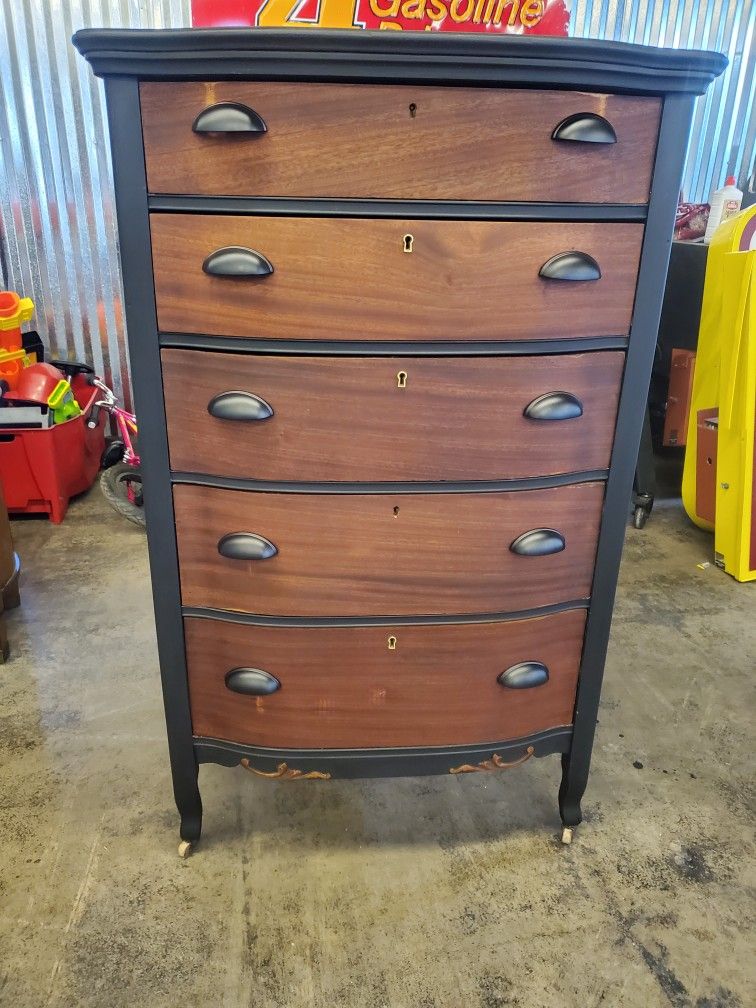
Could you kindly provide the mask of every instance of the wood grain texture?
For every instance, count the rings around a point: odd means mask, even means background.
[[[308,340],[493,340],[624,335],[629,331],[643,228],[640,224],[509,222],[211,216],[161,213],[150,215],[159,328],[169,332],[195,332],[230,336]],[[243,246],[265,254],[276,271],[265,278],[211,277],[201,269],[208,254],[227,246]],[[603,276],[597,281],[569,282],[539,278],[539,268],[553,256],[569,250],[584,251],[598,261]],[[414,237],[412,254],[402,251],[406,233]]]
[[[334,358],[244,355],[168,349],[161,353],[171,460],[173,470],[263,480],[332,482],[479,480],[512,479],[605,468],[609,465],[624,353],[615,351],[568,355],[497,358]],[[218,394],[235,389],[262,396],[274,409],[273,417],[260,423],[219,420],[208,413],[207,404]],[[537,396],[554,391],[569,391],[583,402],[583,416],[571,420],[548,422],[527,419],[522,412]],[[398,388],[397,374],[407,373],[406,388]]]
[[[257,627],[193,618],[185,619],[189,684],[194,734],[253,745],[276,747],[348,748],[467,744],[508,740],[571,723],[586,613],[578,610],[531,619],[487,624],[318,628]],[[259,667],[278,678],[281,689],[265,697],[242,696],[225,688],[225,674],[238,666]],[[549,682],[531,689],[505,689],[496,681],[499,674],[518,662],[540,660],[549,668]],[[396,650],[388,650],[388,636],[396,637]]]
[[[144,83],[140,85],[148,180],[150,192],[216,195],[621,203],[647,203],[661,107],[660,99],[570,92],[407,86],[228,82]],[[199,112],[218,101],[241,102],[257,111],[267,123],[268,133],[259,137],[194,134],[191,125]],[[613,145],[556,142],[550,138],[555,127],[565,118],[579,112],[597,113],[612,122],[619,140]]]
[[[183,604],[282,616],[440,615],[513,611],[589,597],[604,484],[588,483],[541,490],[498,493],[363,495],[261,493],[183,485],[173,487]],[[225,534],[240,532],[255,533],[275,543],[279,553],[263,561],[239,561],[220,556],[216,545]],[[562,552],[544,557],[521,557],[510,552],[510,544],[523,532],[542,527],[557,529],[568,543]]]

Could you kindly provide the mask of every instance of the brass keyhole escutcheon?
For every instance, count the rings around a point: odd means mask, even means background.
[[[388,650],[392,651],[396,650],[397,646],[397,637],[392,635],[388,637],[387,645],[388,643]]]
[[[403,389],[407,387],[408,373],[405,371],[401,371],[397,373],[397,388]]]
[[[403,253],[412,253],[413,251],[414,236],[410,234],[406,234],[403,238]]]

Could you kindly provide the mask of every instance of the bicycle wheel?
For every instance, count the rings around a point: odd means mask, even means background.
[[[143,495],[141,475],[137,469],[125,463],[118,463],[102,471],[100,478],[100,484],[104,497],[117,512],[134,524],[144,528],[146,522],[143,505]]]

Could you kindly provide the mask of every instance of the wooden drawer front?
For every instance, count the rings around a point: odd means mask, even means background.
[[[621,335],[629,331],[643,227],[638,224],[565,223],[251,217],[154,214],[150,217],[159,328],[166,331],[295,340],[494,340]],[[251,268],[274,269],[267,276],[210,276],[202,267],[221,250],[240,248],[266,258]],[[543,278],[538,272],[554,257],[575,250],[594,259],[601,271],[601,279],[574,281]],[[404,236],[412,236],[412,253],[404,253]]]
[[[604,483],[588,483],[544,490],[469,494],[302,494],[248,492],[187,485],[174,486],[174,496],[183,604],[270,615],[311,616],[454,614],[516,611],[589,596],[599,519],[603,497]],[[519,536],[537,529],[554,530],[563,536],[567,547],[550,555],[520,556],[509,548]],[[266,559],[234,559],[219,554],[219,541],[238,533],[257,536],[260,540],[243,539],[243,550],[278,551]],[[225,540],[227,553],[238,540]]]
[[[189,683],[194,734],[260,746],[354,748],[461,744],[505,741],[571,723],[586,613],[574,610],[538,618],[486,624],[304,628],[251,626],[194,618],[185,619]],[[507,688],[498,683],[498,676],[514,666],[531,660],[547,667],[547,682],[527,688]],[[227,688],[226,675],[237,668],[259,669],[271,677],[264,686],[276,690],[266,695],[244,695]]]
[[[660,114],[660,99],[564,92],[432,87],[233,82],[193,83],[142,83],[141,96],[148,183],[151,192],[209,195],[385,198],[392,199],[647,203]],[[239,103],[260,115],[267,132],[193,132],[196,116],[220,102]],[[580,114],[604,117],[615,131],[617,143],[597,143],[551,139],[553,131],[566,119]],[[200,129],[213,126],[206,113]],[[585,121],[571,131],[589,127]]]
[[[614,352],[507,358],[336,358],[239,355],[171,349],[162,354],[171,461],[173,470],[264,480],[329,482],[479,480],[511,479],[606,468],[609,464],[624,353]],[[582,415],[560,421],[526,418],[527,408],[533,413],[582,408]],[[568,392],[578,403],[565,396],[549,404],[538,401],[551,392]],[[251,420],[221,418],[240,415]]]

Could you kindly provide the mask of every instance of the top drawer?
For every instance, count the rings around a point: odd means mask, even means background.
[[[571,202],[643,204],[647,202],[660,115],[660,99],[572,92],[411,86],[229,82],[148,82],[140,84],[148,186],[152,193],[325,198]]]

